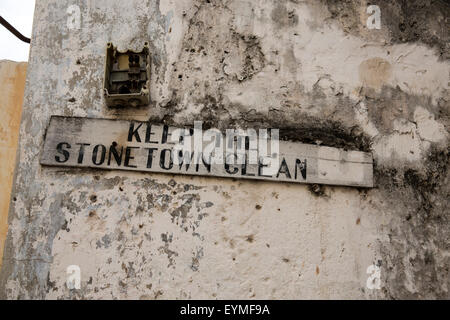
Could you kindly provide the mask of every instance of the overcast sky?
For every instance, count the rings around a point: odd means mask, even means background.
[[[35,0],[0,0],[0,15],[25,36],[29,38],[31,37],[32,25]],[[5,26],[0,25],[0,60],[7,59],[17,61],[28,61],[29,45],[17,38],[4,27]]]

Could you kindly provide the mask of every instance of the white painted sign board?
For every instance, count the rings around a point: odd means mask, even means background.
[[[247,160],[240,164],[225,161],[221,164],[198,161],[200,163],[174,162],[174,144],[169,138],[176,128],[164,125],[135,121],[72,117],[52,116],[46,134],[45,141],[40,163],[48,166],[83,167],[116,170],[130,170],[134,171],[209,176],[289,182],[368,187],[373,187],[373,161],[372,154],[358,151],[346,151],[342,149],[284,141],[279,141],[279,156],[276,169],[272,174],[267,174],[266,166],[263,160],[250,165]]]

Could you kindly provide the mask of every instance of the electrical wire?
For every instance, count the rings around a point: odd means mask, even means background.
[[[0,24],[1,24],[18,38],[23,41],[27,43],[30,43],[30,38],[28,38],[23,35],[16,29],[10,24],[2,17],[0,15]]]

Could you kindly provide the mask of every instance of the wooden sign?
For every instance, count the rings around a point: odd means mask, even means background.
[[[78,167],[178,174],[195,175],[290,182],[369,187],[373,187],[373,162],[371,154],[358,151],[346,151],[342,149],[284,141],[280,141],[276,151],[271,139],[264,147],[264,140],[257,140],[258,144],[249,143],[249,137],[239,144],[239,139],[230,139],[219,132],[220,138],[216,135],[214,139],[204,139],[208,135],[191,129],[183,129],[180,136],[177,128],[145,122],[72,117],[52,116],[46,135],[40,164],[51,166]],[[194,147],[191,152],[178,149],[177,141],[193,142]],[[208,144],[220,151],[206,152]],[[222,163],[218,154],[223,150]],[[231,158],[229,152],[234,150],[235,154]],[[271,155],[264,157],[264,152]],[[199,136],[201,147],[198,146]],[[234,141],[236,145],[230,145]],[[212,155],[216,157],[211,160]]]

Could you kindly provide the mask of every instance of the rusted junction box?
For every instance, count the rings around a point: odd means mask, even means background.
[[[108,107],[134,107],[148,105],[149,101],[150,69],[150,59],[148,42],[145,42],[143,48],[140,52],[129,50],[121,53],[111,42],[107,44],[105,69],[104,80],[104,96]]]

